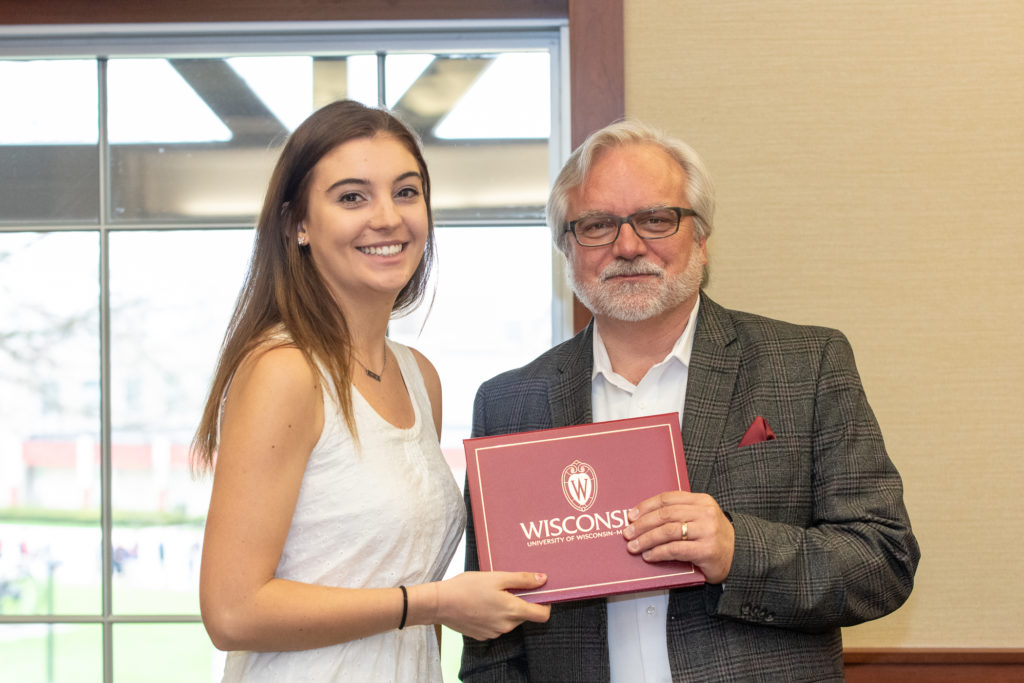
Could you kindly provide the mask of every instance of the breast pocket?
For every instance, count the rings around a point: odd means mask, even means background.
[[[781,437],[773,440],[742,447],[732,447],[719,454],[715,469],[714,486],[720,506],[731,512],[745,512],[765,519],[796,524],[807,524],[812,512],[812,468],[809,448],[802,448],[799,443]]]

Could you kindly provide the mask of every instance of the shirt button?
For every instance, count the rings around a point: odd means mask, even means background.
[[[656,608],[652,605],[648,605],[646,609],[647,614],[651,616],[654,616],[656,612]]]

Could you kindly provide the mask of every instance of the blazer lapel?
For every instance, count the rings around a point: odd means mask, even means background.
[[[591,397],[591,381],[593,350],[593,320],[589,325],[563,347],[564,352],[555,362],[556,371],[549,386],[548,395],[553,427],[576,425],[592,422]]]
[[[726,311],[701,292],[701,298],[690,361],[682,430],[682,437],[691,489],[702,493],[707,489],[726,423],[738,371],[740,351],[732,323]]]

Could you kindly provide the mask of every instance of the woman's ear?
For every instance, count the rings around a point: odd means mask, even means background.
[[[299,246],[306,246],[308,243],[308,235],[305,228],[304,222],[300,222],[297,227],[297,238]]]

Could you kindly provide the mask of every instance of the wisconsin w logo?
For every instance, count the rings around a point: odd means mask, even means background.
[[[598,485],[596,473],[589,464],[576,460],[563,469],[561,480],[563,493],[571,506],[577,510],[584,511],[590,508],[595,503]]]

